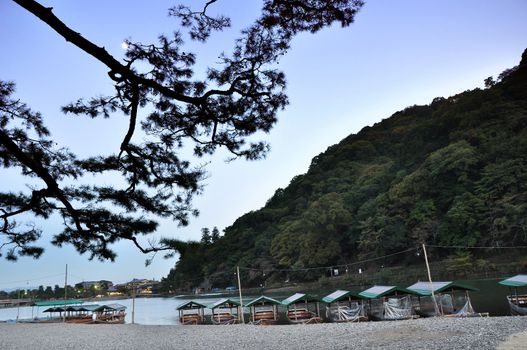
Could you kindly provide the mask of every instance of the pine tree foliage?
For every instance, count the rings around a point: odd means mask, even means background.
[[[169,218],[185,226],[196,211],[191,205],[191,199],[201,191],[204,170],[195,159],[212,154],[220,147],[228,150],[233,156],[252,160],[264,158],[269,146],[263,141],[253,141],[251,137],[257,133],[268,132],[276,122],[278,112],[287,105],[285,74],[277,69],[278,60],[287,52],[294,36],[302,32],[315,32],[334,23],[349,26],[363,3],[358,0],[323,1],[319,0],[264,0],[260,17],[242,32],[231,53],[222,55],[217,66],[210,67],[204,79],[195,79],[193,69],[197,55],[185,49],[182,33],[176,31],[172,36],[160,35],[158,43],[142,43],[129,40],[125,61],[118,61],[105,50],[81,35],[54,15],[52,10],[32,0],[12,0],[42,21],[58,34],[108,68],[108,75],[114,86],[113,94],[91,98],[81,98],[63,107],[63,112],[95,118],[108,118],[117,113],[129,117],[129,126],[119,148],[105,155],[81,158],[69,151],[66,145],[57,148],[42,116],[13,97],[14,83],[0,82],[0,157],[2,168],[13,168],[22,175],[40,180],[40,184],[29,192],[0,192],[0,253],[12,261],[20,255],[39,257],[43,251],[36,243],[42,232],[29,224],[31,216],[47,218],[54,214],[60,215],[64,223],[64,229],[54,236],[52,242],[57,245],[71,244],[81,253],[87,253],[92,258],[113,260],[116,256],[110,245],[121,240],[131,240],[143,253],[184,249],[182,242],[166,239],[143,246],[137,237],[154,233],[158,227],[155,217]],[[174,6],[168,13],[180,20],[181,27],[189,32],[191,39],[205,42],[213,33],[231,25],[227,16],[210,17],[208,7],[222,5],[220,0],[210,0],[198,11],[182,6]],[[125,184],[122,188],[82,183],[78,180],[88,175],[104,176],[110,174],[120,174]],[[194,156],[188,159],[181,156],[181,148],[188,143],[193,144]],[[141,141],[133,137],[139,127],[147,136]]]

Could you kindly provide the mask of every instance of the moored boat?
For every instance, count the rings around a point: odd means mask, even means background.
[[[321,323],[322,321],[320,314],[320,305],[321,299],[312,295],[301,293],[297,293],[282,301],[282,304],[287,307],[287,312],[286,316],[290,323],[297,324],[306,324]]]
[[[235,324],[240,322],[240,317],[242,310],[240,303],[237,301],[226,298],[219,300],[208,307],[212,309],[211,322],[216,325],[228,325]]]
[[[498,283],[502,285],[509,287],[510,293],[507,297],[511,315],[516,316],[527,316],[527,294],[518,294],[518,288],[527,288],[527,275],[523,274],[520,274],[501,281]]]
[[[176,307],[178,311],[179,315],[179,320],[180,324],[185,325],[196,325],[204,323],[204,310],[206,306],[202,304],[195,301],[188,301]]]
[[[364,299],[359,293],[342,290],[338,290],[322,298],[323,301],[327,304],[326,309],[326,317],[332,322],[354,322],[367,321],[368,319],[365,312],[363,303]]]
[[[479,290],[475,288],[464,284],[451,281],[441,281],[437,282],[417,282],[407,288],[415,293],[414,302],[414,308],[419,315],[423,317],[439,316],[462,317],[471,317],[488,316],[488,313],[479,313],[475,311],[471,303],[469,292],[474,292]],[[432,297],[432,291],[435,298],[435,303]]]
[[[251,319],[250,323],[257,325],[273,325],[277,323],[278,319],[278,305],[282,305],[280,301],[264,296],[260,296],[260,297],[249,302],[245,306],[250,308],[250,315]]]
[[[413,310],[411,296],[414,292],[404,288],[396,286],[384,286],[376,285],[359,293],[360,296],[368,300],[366,310],[368,317],[373,320],[400,320],[411,319],[417,317]]]

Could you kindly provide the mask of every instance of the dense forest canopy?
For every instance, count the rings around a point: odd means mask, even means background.
[[[192,205],[192,198],[201,191],[204,174],[199,158],[213,153],[219,148],[227,149],[232,156],[253,160],[265,157],[268,147],[265,141],[255,140],[254,136],[269,132],[277,120],[277,115],[288,103],[285,74],[277,68],[278,60],[286,54],[294,37],[303,32],[316,32],[335,23],[345,27],[350,25],[363,4],[361,0],[324,1],[320,0],[263,0],[260,16],[240,33],[240,37],[207,70],[204,78],[197,78],[194,71],[197,55],[187,50],[183,38],[206,42],[214,32],[223,30],[231,25],[229,16],[211,16],[209,10],[222,4],[220,0],[202,1],[198,10],[183,6],[175,6],[168,11],[180,25],[172,35],[160,35],[157,43],[145,43],[127,39],[125,59],[119,61],[105,49],[76,31],[73,24],[63,22],[48,8],[33,0],[12,0],[19,6],[66,40],[65,45],[73,45],[108,69],[108,76],[114,89],[109,95],[79,99],[61,108],[65,113],[93,118],[108,118],[123,115],[127,117],[126,133],[116,136],[121,140],[119,148],[110,150],[105,154],[82,158],[68,149],[68,145],[58,145],[46,125],[46,118],[15,97],[15,83],[0,80],[0,171],[14,171],[22,177],[34,180],[34,187],[19,192],[9,189],[0,193],[0,255],[12,261],[21,256],[39,257],[44,251],[38,242],[42,230],[32,223],[34,218],[48,219],[54,214],[63,220],[62,232],[55,233],[51,242],[56,245],[71,244],[80,252],[101,260],[114,260],[116,256],[111,244],[120,241],[131,241],[143,253],[178,250],[178,242],[169,239],[144,244],[139,238],[156,232],[159,218],[168,218],[184,226],[197,211]],[[107,185],[104,180],[119,175],[120,183]],[[190,147],[192,155],[186,156],[184,147]]]
[[[486,88],[467,91],[448,98],[436,98],[429,105],[409,107],[374,125],[346,138],[314,158],[307,173],[294,177],[286,189],[278,189],[263,208],[243,215],[217,240],[190,244],[164,281],[165,285],[181,288],[203,285],[221,287],[231,283],[233,267],[237,265],[254,269],[243,278],[245,286],[259,286],[263,275],[285,275],[280,269],[287,270],[287,278],[294,277],[294,271],[310,267],[346,264],[366,256],[391,254],[423,243],[453,246],[510,246],[527,244],[527,49],[519,65],[504,72],[495,80],[491,78],[485,80]]]

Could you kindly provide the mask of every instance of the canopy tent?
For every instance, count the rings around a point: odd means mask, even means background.
[[[506,296],[509,304],[511,315],[527,315],[527,294],[519,295],[518,292],[518,288],[527,287],[527,275],[523,274],[520,274],[501,281],[498,283],[501,285],[508,286],[510,289],[510,295]]]
[[[527,275],[521,274],[520,274],[501,281],[500,280],[499,284],[510,287],[526,287],[527,285]]]
[[[412,291],[398,286],[382,286],[376,285],[359,293],[360,296],[368,300],[367,314],[373,319],[380,320],[399,320],[412,318],[414,314],[412,306],[411,295],[416,294]]]
[[[425,317],[442,315],[453,316],[482,316],[482,314],[476,313],[472,306],[468,292],[471,291],[479,291],[478,289],[468,285],[452,281],[438,281],[434,282],[417,282],[407,288],[412,291],[418,296],[414,308],[418,314]],[[432,297],[432,291],[435,298],[435,303]]]
[[[406,288],[412,291],[421,296],[428,296],[432,295],[432,291],[437,294],[447,291],[479,291],[478,289],[467,285],[451,281],[446,282],[418,282]]]
[[[315,296],[303,293],[297,293],[283,300],[281,303],[287,307],[287,317],[291,323],[301,323],[305,324],[314,323],[319,323],[322,321],[320,317],[320,305],[321,299]]]
[[[247,303],[245,306],[250,308],[251,320],[251,324],[264,325],[268,325],[275,324],[278,319],[278,311],[277,307],[282,304],[281,302],[272,298],[264,296],[261,296]]]
[[[212,311],[211,320],[213,324],[219,324],[223,325],[234,324],[239,322],[241,313],[243,311],[239,302],[228,298],[223,298],[210,305],[209,307]],[[233,314],[233,310],[235,311]]]
[[[63,300],[45,301],[41,301],[32,303],[31,306],[43,307],[52,306],[61,306],[75,304],[82,304],[85,302],[81,300],[71,299],[69,300]]]
[[[188,325],[192,324],[195,325],[200,324],[204,322],[204,310],[207,306],[203,304],[199,303],[195,301],[189,301],[184,303],[177,306],[175,310],[178,310],[180,323],[184,325]]]
[[[343,290],[338,290],[322,298],[323,301],[328,304],[326,307],[326,315],[329,320],[333,322],[350,322],[366,320],[368,319],[365,315],[364,306],[362,300],[365,298],[358,294],[360,293]]]

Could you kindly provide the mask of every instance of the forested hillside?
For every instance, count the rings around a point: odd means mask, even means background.
[[[188,245],[183,251],[180,259],[164,281],[174,286],[189,287],[203,284],[219,287],[232,283],[233,266],[252,267],[276,276],[284,273],[270,270],[326,266],[349,263],[365,257],[389,254],[420,244],[500,246],[527,245],[527,49],[519,65],[504,72],[496,80],[486,79],[487,88],[467,91],[448,98],[435,98],[430,105],[409,107],[374,125],[346,138],[314,158],[307,173],[293,178],[287,188],[278,190],[262,209],[245,214],[226,230],[222,237]],[[247,273],[243,281],[247,285],[260,285],[263,273]]]

